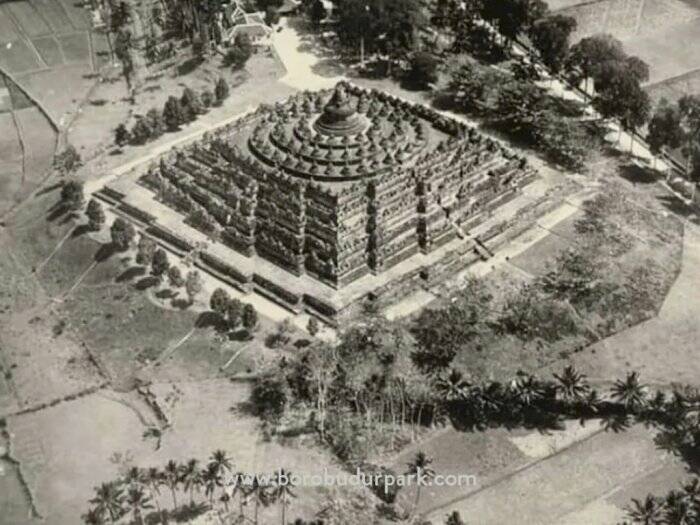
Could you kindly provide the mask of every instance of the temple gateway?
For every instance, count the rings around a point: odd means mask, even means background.
[[[185,215],[186,222],[238,253],[230,262],[219,258],[218,266],[230,266],[234,274],[246,273],[234,259],[248,258],[258,279],[253,281],[287,301],[308,296],[328,306],[326,316],[364,295],[407,281],[452,252],[443,247],[459,238],[464,245],[464,237],[496,207],[511,199],[535,175],[524,159],[466,125],[421,105],[414,104],[381,92],[364,89],[341,82],[333,90],[299,93],[276,105],[262,107],[236,123],[214,131],[195,144],[165,156],[143,179],[161,202]]]

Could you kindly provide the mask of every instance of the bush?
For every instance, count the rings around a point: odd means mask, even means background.
[[[236,38],[231,48],[226,53],[224,60],[224,65],[228,67],[232,67],[233,70],[239,70],[243,68],[252,55],[253,47],[249,37],[243,34],[239,34]]]
[[[288,387],[285,380],[281,377],[276,375],[268,375],[256,379],[251,395],[251,401],[258,415],[264,419],[273,423],[278,421],[284,414],[289,398]]]
[[[71,180],[63,184],[61,191],[61,203],[66,208],[74,211],[80,209],[84,202],[84,198],[83,183],[79,181]]]
[[[409,79],[420,86],[425,86],[436,83],[438,79],[438,60],[430,53],[420,51],[415,53],[411,60],[411,69],[409,72]]]

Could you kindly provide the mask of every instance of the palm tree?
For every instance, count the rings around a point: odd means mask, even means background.
[[[177,503],[176,492],[177,488],[181,481],[181,474],[180,469],[178,465],[174,460],[169,460],[164,470],[165,480],[166,485],[168,486],[171,492],[173,503],[173,510],[177,510]]]
[[[648,525],[658,525],[662,523],[663,513],[663,506],[661,501],[650,494],[642,501],[632,498],[632,505],[626,508],[627,517],[635,524]]]
[[[434,477],[435,473],[429,466],[434,461],[426,455],[423,451],[418,451],[415,456],[413,461],[408,464],[408,469],[405,474],[411,476],[415,476],[416,480],[416,496],[411,514],[413,514],[417,508],[419,503],[421,492],[421,488],[423,481]]]
[[[200,476],[202,482],[205,488],[205,494],[209,499],[210,506],[213,507],[213,502],[214,494],[217,488],[222,486],[222,478],[219,473],[219,470],[216,464],[212,462],[206,468],[201,471]]]
[[[684,493],[677,491],[671,491],[667,496],[665,502],[665,509],[663,521],[657,522],[666,525],[694,525],[697,521],[697,513]]]
[[[270,493],[270,501],[273,502],[280,501],[282,510],[281,519],[282,525],[286,525],[286,510],[291,498],[296,498],[296,494],[292,490],[293,485],[291,482],[291,474],[283,469],[281,469],[275,473],[275,478]]]
[[[138,525],[143,525],[142,512],[145,510],[153,508],[150,502],[150,498],[146,494],[142,487],[137,485],[132,485],[129,489],[127,495],[126,502],[133,514],[134,522]]]
[[[245,473],[238,471],[240,472],[235,473],[233,477],[234,483],[231,483],[231,491],[230,496],[232,500],[237,494],[239,497],[239,518],[242,518],[244,514],[243,508],[245,505],[247,496],[245,487],[243,483],[247,476]]]
[[[449,375],[437,378],[436,388],[443,399],[448,402],[463,400],[470,385],[459,370],[455,369],[451,369]]]
[[[556,391],[566,403],[570,403],[579,402],[584,399],[590,390],[590,387],[586,381],[586,375],[577,372],[572,366],[566,366],[561,375],[553,374],[558,383],[555,387]]]
[[[628,411],[635,413],[644,408],[647,402],[647,393],[646,386],[641,384],[637,372],[632,372],[627,375],[625,380],[617,380],[612,388],[612,398],[623,404]]]
[[[161,522],[165,523],[164,517],[158,499],[160,495],[160,488],[164,483],[164,475],[158,468],[150,467],[145,471],[144,478],[144,482],[148,487],[151,494],[151,499],[154,501],[158,514],[161,518]]]
[[[512,387],[513,392],[516,399],[525,406],[531,406],[539,400],[543,398],[544,394],[544,387],[540,381],[532,375],[528,375],[515,381]]]
[[[136,486],[144,484],[145,480],[145,471],[136,466],[133,466],[128,469],[124,477],[124,484],[131,486]]]
[[[254,522],[256,525],[259,523],[258,518],[259,509],[260,505],[267,506],[269,501],[268,492],[268,487],[260,483],[258,475],[252,475],[252,482],[246,491],[246,497],[252,497],[254,501]]]
[[[104,525],[106,522],[104,518],[104,512],[98,507],[93,508],[89,509],[87,513],[81,516],[82,521],[86,525]]]
[[[193,494],[196,489],[198,492],[202,482],[202,478],[199,466],[199,460],[192,458],[181,468],[181,478],[183,485],[184,491],[189,493],[190,499],[190,505],[194,504]]]
[[[214,464],[219,475],[223,477],[224,471],[231,471],[233,467],[231,460],[227,455],[226,452],[220,449],[216,449],[210,458],[210,464]]]
[[[108,514],[112,523],[114,523],[124,514],[123,501],[123,491],[116,482],[102,483],[96,490],[96,496],[89,501],[96,506],[96,510],[102,515]]]

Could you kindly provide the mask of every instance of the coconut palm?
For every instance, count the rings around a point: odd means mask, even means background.
[[[164,475],[158,468],[150,467],[145,471],[144,478],[144,482],[149,489],[151,495],[151,499],[154,501],[158,514],[161,518],[161,520],[164,524],[163,514],[158,499],[160,495],[160,488],[164,483]]]
[[[89,509],[87,513],[81,516],[82,521],[86,525],[102,525],[106,524],[104,517],[104,512],[98,507]]]
[[[165,482],[171,492],[173,503],[173,510],[177,509],[177,504],[176,491],[181,481],[181,470],[177,463],[173,460],[169,460],[164,470]]]
[[[554,388],[562,400],[568,403],[579,402],[583,400],[590,390],[590,387],[586,381],[586,376],[578,372],[571,366],[566,366],[561,375],[553,374],[558,383]]]
[[[208,464],[206,468],[201,471],[200,476],[201,482],[203,483],[205,490],[205,494],[209,499],[210,506],[213,506],[213,500],[216,489],[222,486],[222,478],[219,472],[218,466],[213,462]]]
[[[136,466],[133,466],[128,469],[124,477],[124,483],[129,486],[136,486],[144,484],[145,480],[145,471]]]
[[[254,522],[256,525],[259,523],[258,519],[259,509],[260,505],[265,506],[269,505],[268,487],[260,482],[259,476],[253,474],[251,484],[246,489],[246,498],[252,497],[254,504]]]
[[[628,411],[635,413],[646,406],[647,400],[647,390],[646,386],[640,383],[638,373],[632,372],[626,376],[625,380],[617,380],[612,388],[612,398],[623,404]]]
[[[625,509],[628,517],[633,524],[650,525],[658,525],[662,523],[663,513],[663,503],[650,494],[642,501],[636,499],[632,499],[632,504]]]
[[[512,386],[512,390],[516,399],[525,406],[530,406],[544,397],[544,386],[538,379],[531,375],[517,379]]]
[[[684,493],[673,490],[666,496],[663,521],[657,522],[666,525],[693,525],[697,523],[697,514],[689,499]]]
[[[194,505],[194,490],[198,492],[202,484],[202,478],[198,460],[193,458],[189,460],[186,464],[181,467],[181,479],[183,484],[183,488],[185,492],[189,493],[190,501],[190,505]]]
[[[150,502],[150,497],[147,496],[142,486],[136,485],[132,485],[127,492],[126,503],[133,515],[134,522],[138,525],[143,525],[143,520],[142,515],[143,511],[153,508]]]
[[[116,482],[102,483],[96,490],[96,496],[89,502],[95,505],[98,512],[104,515],[108,515],[112,523],[116,522],[124,513],[123,498],[123,491]]]
[[[233,500],[238,494],[239,500],[239,517],[243,517],[244,514],[243,509],[246,503],[247,494],[246,489],[244,485],[244,481],[247,476],[245,473],[239,471],[233,475],[234,482],[230,484],[230,496]]]
[[[214,464],[219,475],[222,476],[224,475],[225,471],[231,472],[233,467],[231,460],[227,455],[225,451],[219,449],[214,451],[209,460],[210,464]]]
[[[416,480],[416,494],[413,506],[412,513],[413,514],[417,508],[420,500],[421,490],[423,480],[430,479],[435,476],[435,472],[430,468],[430,464],[434,461],[430,458],[422,451],[418,451],[415,456],[412,462],[408,463],[408,468],[405,474],[411,476],[415,476]]]
[[[275,473],[275,477],[269,495],[271,502],[280,502],[282,511],[281,516],[281,521],[282,525],[286,525],[286,513],[287,507],[291,499],[297,497],[292,489],[294,485],[291,482],[291,474],[283,469],[281,469]]]
[[[441,397],[448,402],[463,400],[470,385],[459,370],[452,368],[447,376],[438,377],[436,384],[436,388]]]

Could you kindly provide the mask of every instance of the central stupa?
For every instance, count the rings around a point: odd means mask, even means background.
[[[314,127],[317,132],[327,135],[336,136],[346,136],[358,134],[366,127],[366,120],[359,115],[352,101],[348,95],[343,85],[338,85],[329,101],[325,106],[322,114],[315,122]]]

